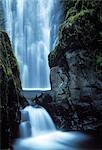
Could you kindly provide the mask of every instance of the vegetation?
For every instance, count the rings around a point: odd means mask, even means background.
[[[58,40],[57,45],[53,53],[55,58],[58,57],[59,57],[60,54],[63,54],[63,51],[67,51],[71,49],[75,50],[76,49],[86,49],[91,52],[94,58],[96,54],[99,57],[96,57],[96,65],[101,65],[100,60],[101,57],[102,39],[102,0],[97,1],[95,0],[67,0],[69,1],[63,0],[63,1],[61,0],[61,2],[63,6],[65,14],[65,20],[60,26],[59,36]]]
[[[6,33],[2,32],[0,32],[1,35],[0,40],[1,41],[0,44],[0,66],[1,74],[0,83],[0,87],[4,88],[8,84],[9,80],[13,80],[15,85],[18,90],[22,89],[21,88],[21,86],[19,78],[20,74],[18,64],[16,59],[11,49],[11,45],[9,40],[7,42],[7,39],[9,39],[7,35]],[[4,78],[6,82],[5,84],[4,82]],[[16,76],[16,80],[15,78]]]

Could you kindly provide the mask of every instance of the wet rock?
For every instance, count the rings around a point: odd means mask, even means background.
[[[1,116],[0,120],[1,134],[0,132],[1,140],[1,145],[0,149],[9,149],[14,139],[18,137],[19,132],[18,131],[19,128],[18,128],[20,120],[20,110],[19,112],[20,106],[20,96],[21,84],[20,80],[19,69],[17,61],[13,53],[10,41],[8,36],[7,33],[3,32],[0,32],[0,98],[1,96],[0,104],[1,102],[0,111]]]
[[[89,0],[85,1],[86,0],[81,0],[77,1],[70,1],[67,6],[66,11],[66,17],[64,22],[61,26],[59,32],[58,43],[53,51],[49,55],[49,64],[51,72],[50,74],[52,91],[52,98],[54,102],[53,106],[48,108],[52,114],[55,119],[56,125],[60,128],[61,126],[64,130],[66,128],[70,130],[91,130],[95,131],[99,129],[102,133],[102,109],[101,105],[102,101],[102,69],[99,69],[101,65],[97,64],[102,60],[101,56],[102,56],[101,48],[102,44],[102,37],[100,36],[101,28],[101,19],[102,15],[101,10],[102,5],[101,1],[96,2],[95,0],[91,1]],[[68,106],[64,116],[63,112],[64,108],[63,103]],[[60,102],[60,107],[58,106]],[[57,111],[53,111],[57,109]],[[67,4],[67,2],[64,3]],[[96,22],[97,19],[97,24]]]
[[[68,85],[67,87],[68,83],[68,78],[66,72],[64,72],[63,68],[58,66],[57,67],[53,67],[51,70],[51,88],[53,93],[56,93],[54,94],[55,98],[55,101],[61,101],[67,98],[68,94],[69,94],[68,91]]]

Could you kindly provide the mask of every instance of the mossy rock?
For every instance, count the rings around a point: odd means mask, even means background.
[[[84,48],[89,48],[93,49],[100,45],[101,43],[102,45],[101,41],[100,43],[98,42],[102,40],[101,31],[101,23],[99,19],[100,10],[99,12],[98,8],[100,3],[101,5],[101,2],[96,3],[96,1],[92,1],[86,0],[88,1],[82,0],[84,1],[78,0],[77,0],[74,6],[69,9],[66,15],[66,17],[64,23],[61,25],[59,35],[59,43],[66,40],[66,44],[65,41],[64,43],[68,48],[68,44],[70,49],[70,46],[73,42],[76,46],[76,40],[78,44],[78,45]],[[80,9],[77,9],[77,5],[78,5],[80,1],[81,4]],[[68,42],[69,41],[71,42]]]
[[[11,44],[11,43],[7,34],[8,33],[2,32],[0,30],[0,99],[1,106],[0,112],[1,116],[0,120],[1,132],[1,145],[0,149],[9,149],[15,137],[16,139],[18,135],[18,132],[20,120],[20,114],[19,110],[20,104],[20,95],[21,85],[19,69],[17,61],[12,49]]]
[[[65,20],[64,21],[60,26],[58,37],[58,41],[56,46],[54,50],[50,53],[49,57],[49,61],[50,67],[52,66],[56,66],[60,60],[60,57],[62,54],[63,56],[66,51],[80,49],[86,49],[91,52],[96,53],[96,52],[99,48],[100,51],[102,47],[102,33],[101,35],[102,30],[102,26],[101,22],[102,14],[101,7],[102,9],[102,0],[98,1],[94,0],[70,0],[67,4],[67,1],[63,1],[63,4],[65,4],[66,14]]]

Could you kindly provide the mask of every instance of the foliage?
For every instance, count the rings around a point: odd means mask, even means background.
[[[80,12],[73,16],[70,16],[68,19],[68,20],[70,23],[74,23],[79,17],[84,16],[84,15],[89,13],[89,10],[81,10]]]
[[[68,42],[69,41],[77,41],[76,43],[79,43],[79,47],[87,48],[91,49],[95,49],[96,47],[101,45],[102,44],[101,23],[101,17],[99,16],[102,16],[101,11],[101,1],[96,2],[96,0],[91,1],[89,0],[70,0],[70,4],[72,5],[68,5],[68,9],[67,9],[65,21],[61,24],[60,28],[59,37],[59,41],[68,41],[66,42],[70,44],[69,46],[70,48],[71,43]],[[73,6],[72,4],[73,2]],[[73,43],[75,44],[75,42]]]
[[[101,54],[97,54],[96,57],[96,63],[97,71],[102,71],[102,52]]]
[[[60,25],[60,29],[59,31],[57,44],[53,52],[49,55],[49,59],[51,59],[51,63],[55,65],[57,62],[54,61],[58,58],[60,58],[60,55],[64,55],[65,52],[72,49],[74,50],[79,49],[85,49],[89,51],[89,53],[95,54],[94,55],[94,57],[97,53],[97,51],[100,51],[102,47],[102,6],[102,0],[97,1],[95,0],[60,0],[63,6],[63,7],[65,14],[65,18],[64,22]],[[99,58],[96,59],[96,63],[99,62]]]
[[[17,60],[15,56],[12,51],[11,45],[7,34],[4,32],[0,32],[1,35],[0,40],[0,69],[2,73],[2,78],[0,80],[2,80],[0,83],[4,82],[3,81],[3,78],[6,78],[7,79],[6,83],[7,82],[12,79],[13,80],[14,80],[15,86],[17,86],[16,88],[20,90],[21,88],[21,84],[19,79],[20,75],[20,73]],[[15,77],[17,79],[14,79]],[[1,87],[1,84],[0,85]]]

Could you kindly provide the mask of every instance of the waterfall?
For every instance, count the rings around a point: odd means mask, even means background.
[[[60,13],[58,13],[57,17],[54,17],[55,9],[57,12],[56,5],[58,8],[59,4],[59,0],[8,0],[4,0],[2,1],[5,14],[5,20],[6,30],[9,35],[13,45],[15,54],[19,63],[20,69],[22,88],[25,90],[49,90],[50,88],[49,72],[48,59],[48,55],[52,48],[53,48],[54,42],[55,41],[58,29],[59,19]]]
[[[80,147],[84,144],[85,146],[87,142],[90,138],[90,137],[81,133],[77,132],[64,132],[57,130],[51,118],[45,109],[40,106],[37,105],[36,107],[28,106],[22,110],[21,111],[21,115],[20,134],[20,138],[16,140],[13,146],[13,149],[16,150],[69,150],[79,150],[79,147],[80,149],[84,149]]]
[[[40,134],[44,134],[43,133],[45,134],[47,132],[48,134],[48,130],[50,132],[56,130],[55,126],[51,118],[45,109],[41,107],[40,106],[36,108],[36,107],[29,106],[27,107],[23,110],[21,112],[21,119],[22,121],[20,125],[20,131],[21,137],[27,137],[27,135],[29,136],[31,132],[31,136],[33,137],[34,135],[34,137]],[[29,127],[29,131],[28,129]]]

